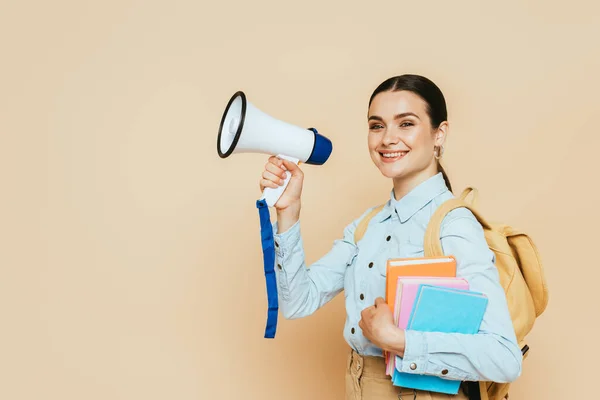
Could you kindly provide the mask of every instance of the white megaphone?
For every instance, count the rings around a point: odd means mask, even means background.
[[[220,124],[217,140],[217,150],[220,157],[225,158],[235,153],[261,153],[273,155],[297,163],[301,162],[306,164],[321,165],[326,162],[332,151],[332,144],[330,140],[317,132],[314,128],[306,129],[278,120],[264,113],[251,104],[242,91],[238,91],[230,99],[223,114]],[[289,182],[291,175],[287,170],[284,184],[275,189],[271,188],[264,188],[262,199],[267,202],[268,206],[273,206],[283,193]]]

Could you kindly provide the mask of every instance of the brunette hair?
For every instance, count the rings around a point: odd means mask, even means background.
[[[383,92],[407,90],[413,92],[424,100],[426,104],[426,111],[430,119],[433,128],[437,129],[442,122],[447,121],[447,109],[444,95],[437,85],[427,78],[419,75],[408,74],[392,77],[386,80],[379,85],[372,94],[369,101],[369,107],[374,97],[378,94]],[[445,182],[449,190],[452,191],[451,183],[444,169],[438,159],[438,171],[442,173]]]

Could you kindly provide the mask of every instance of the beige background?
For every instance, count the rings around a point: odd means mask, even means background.
[[[368,207],[386,199],[391,185],[373,166],[366,151],[366,105],[372,90],[387,77],[404,73],[420,73],[436,81],[447,97],[451,128],[443,161],[455,187],[478,186],[482,210],[490,219],[507,222],[532,234],[544,259],[551,297],[547,312],[539,319],[530,337],[531,353],[512,392],[512,399],[594,398],[598,367],[597,270],[598,183],[600,55],[594,38],[600,37],[600,8],[591,1],[551,2],[367,2],[196,1],[28,2],[0,2],[0,204],[0,399],[342,399],[346,345],[342,337],[344,314],[342,295],[309,318],[292,321],[281,320],[276,340],[263,339],[266,301],[255,201],[259,196],[258,180],[267,156],[244,154],[221,160],[216,153],[216,132],[225,103],[236,90],[244,90],[252,103],[274,117],[302,126],[315,126],[334,142],[334,153],[324,167],[306,166],[302,228],[309,263],[325,253],[348,222]]]

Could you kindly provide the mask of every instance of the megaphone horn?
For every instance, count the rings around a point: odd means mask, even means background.
[[[317,132],[315,128],[306,129],[274,118],[261,111],[248,101],[243,91],[237,91],[230,99],[222,116],[217,139],[217,152],[221,158],[226,158],[233,154],[242,153],[262,153],[276,156],[297,163],[302,162],[307,164],[322,165],[327,161],[332,151],[332,144],[330,140]],[[270,188],[264,188],[263,197],[269,206],[273,206],[286,188],[291,176],[288,171],[283,185],[276,189]]]

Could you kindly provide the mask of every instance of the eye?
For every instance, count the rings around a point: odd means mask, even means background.
[[[380,124],[374,124],[370,126],[370,129],[373,130],[381,129],[384,127]]]
[[[415,125],[411,122],[405,121],[407,122],[404,122],[399,126],[403,127],[407,127]]]

